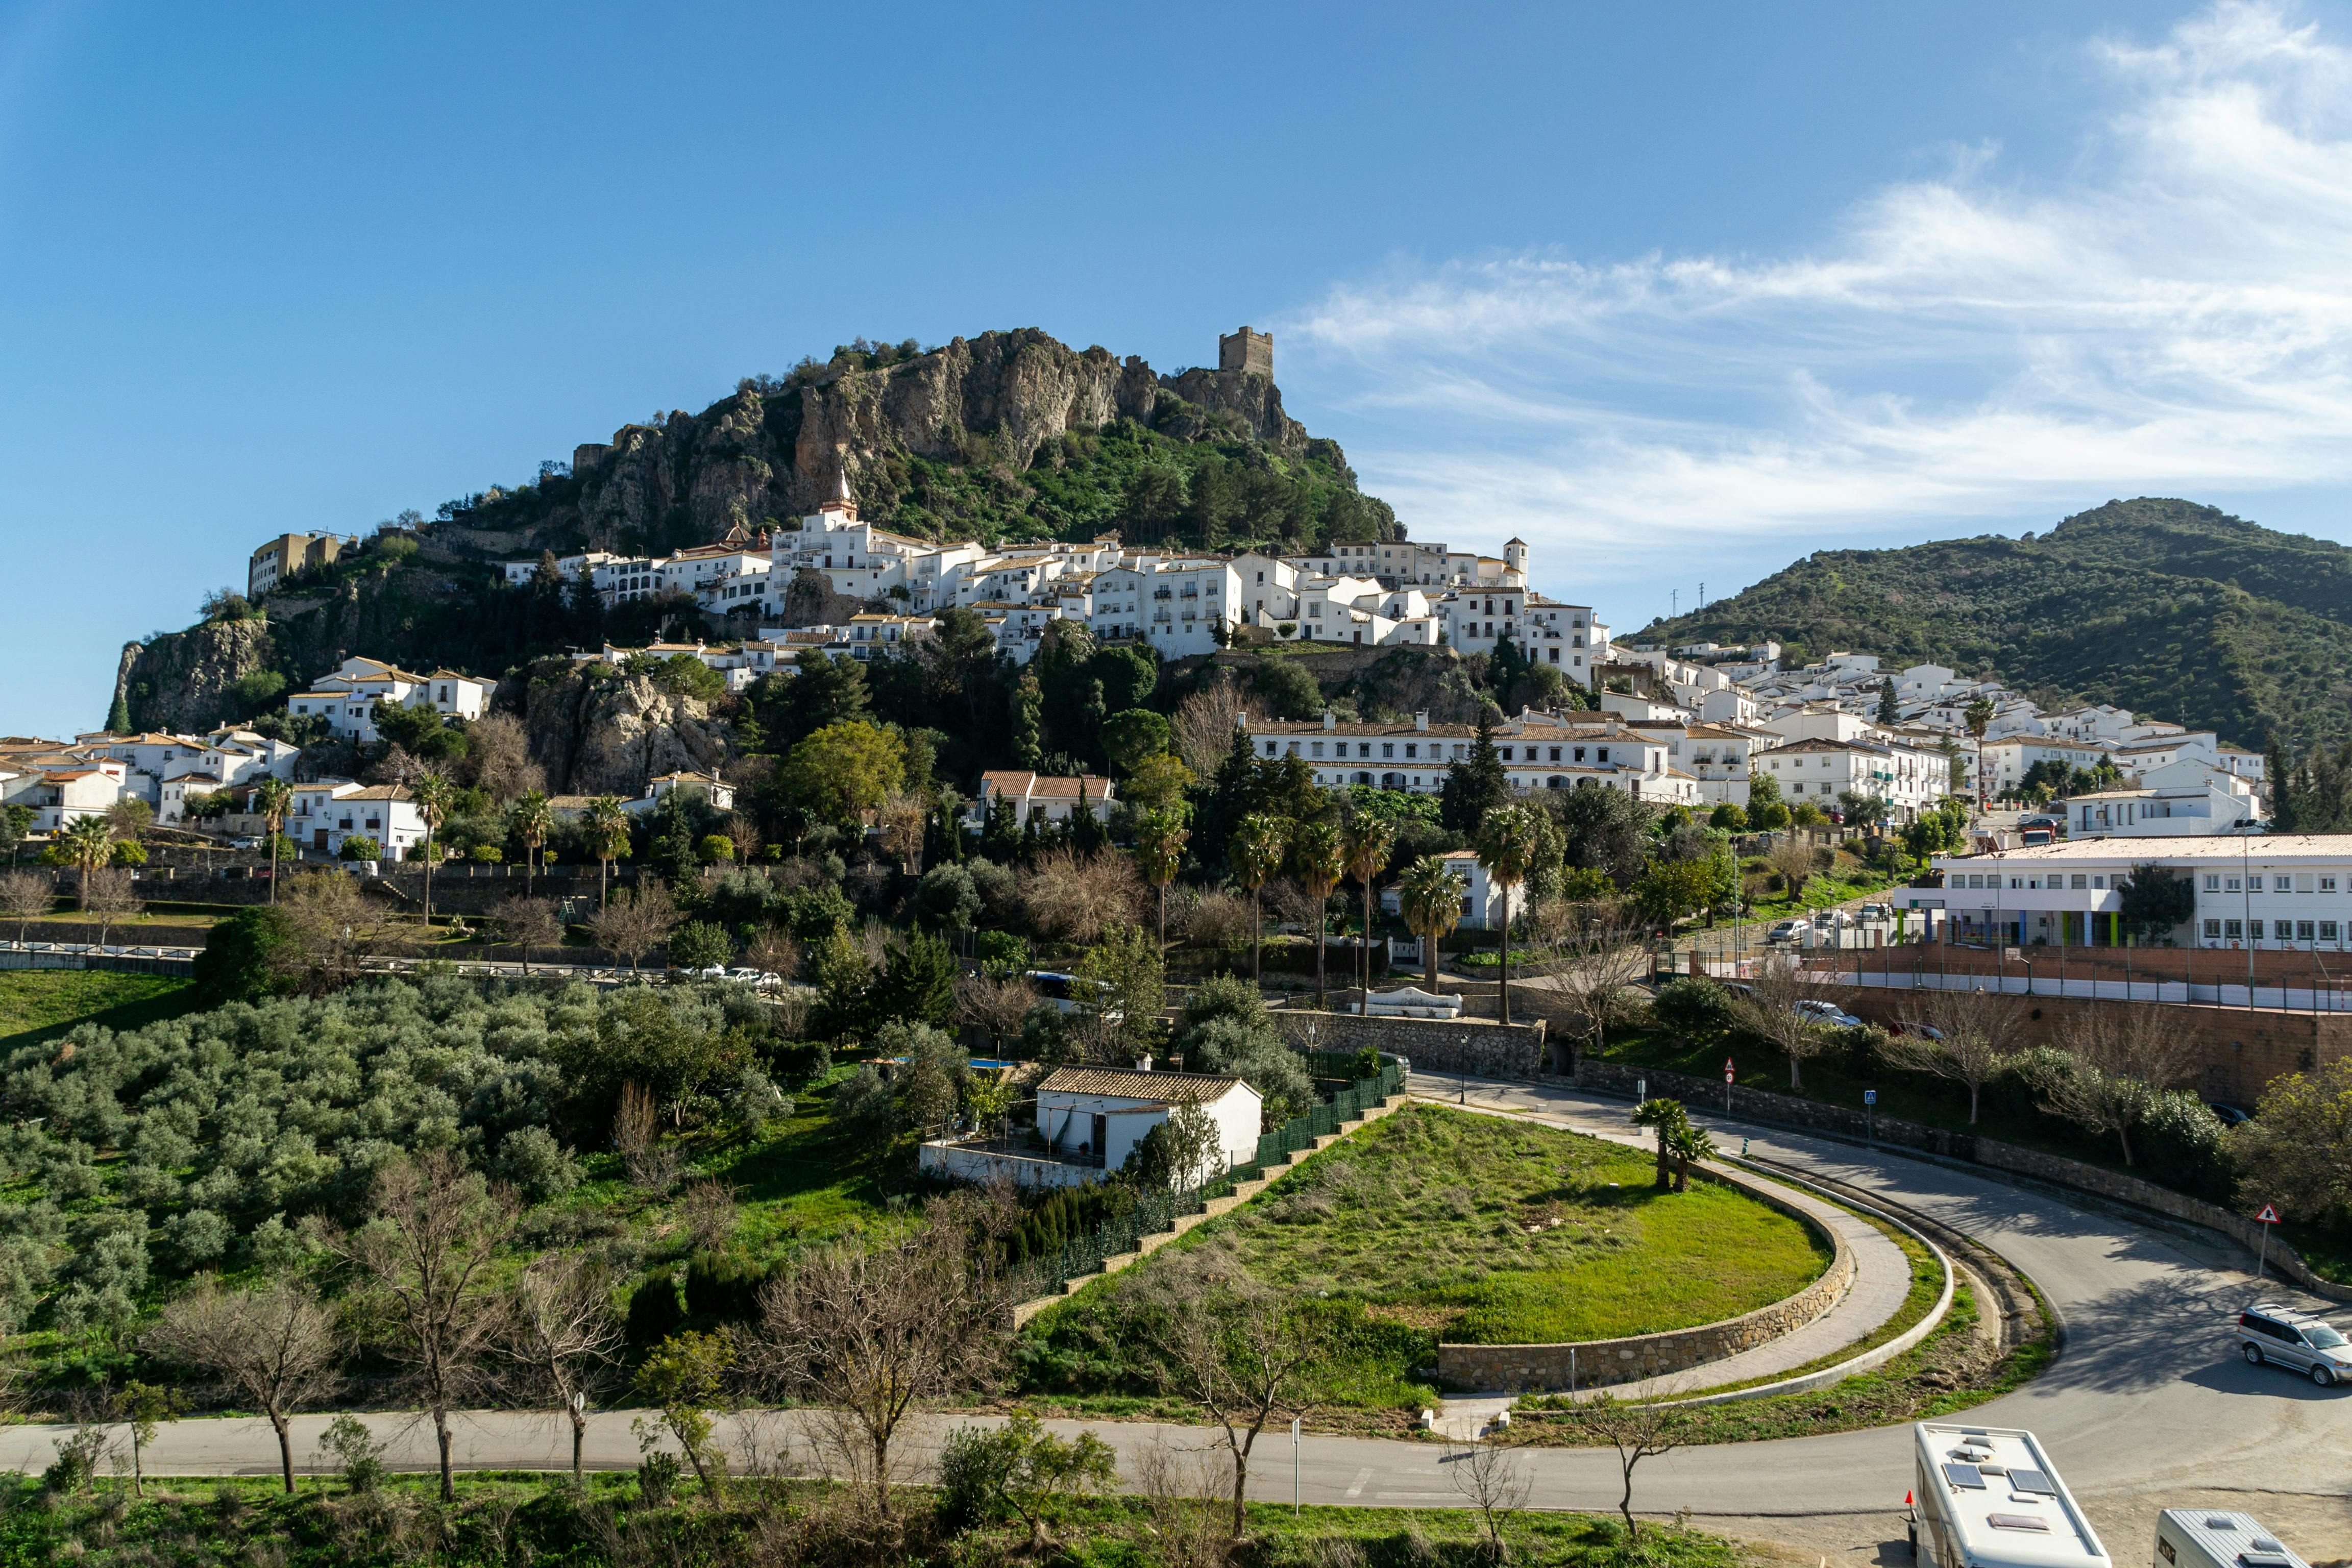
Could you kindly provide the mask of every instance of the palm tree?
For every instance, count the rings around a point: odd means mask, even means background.
[[[1680,1101],[1668,1098],[1657,1097],[1640,1102],[1630,1116],[1633,1125],[1654,1128],[1656,1137],[1654,1185],[1661,1192],[1669,1187],[1668,1159],[1678,1133],[1688,1125],[1685,1109]]]
[[[1540,831],[1528,806],[1515,805],[1489,813],[1477,836],[1477,857],[1498,897],[1489,901],[1490,916],[1498,906],[1500,912],[1499,932],[1500,1022],[1510,1023],[1508,991],[1508,934],[1512,889],[1526,881],[1540,846]]]
[[[1292,841],[1294,867],[1308,895],[1315,900],[1318,914],[1317,963],[1317,1011],[1326,1011],[1326,952],[1329,896],[1346,873],[1347,858],[1339,830],[1329,822],[1317,822],[1304,826]]]
[[[1462,903],[1466,891],[1466,879],[1438,856],[1424,856],[1406,870],[1400,881],[1400,910],[1406,922],[1423,942],[1428,984],[1433,994],[1438,986],[1437,962],[1439,942],[1456,927],[1462,916]]]
[[[415,803],[427,829],[423,858],[424,865],[424,918],[428,935],[432,915],[432,871],[439,857],[436,852],[436,836],[454,798],[455,787],[446,775],[436,771],[427,771],[417,779],[413,788]]]
[[[510,826],[526,848],[526,899],[530,898],[538,852],[554,827],[555,817],[544,791],[531,790],[524,794],[510,810]]]
[[[1714,1158],[1717,1152],[1710,1135],[1705,1129],[1686,1122],[1668,1132],[1667,1146],[1675,1162],[1675,1173],[1673,1190],[1677,1193],[1686,1193],[1691,1163]]]
[[[1374,880],[1384,868],[1396,841],[1392,826],[1361,810],[1342,827],[1341,839],[1348,872],[1361,883],[1363,893],[1362,950],[1360,958],[1360,976],[1362,992],[1361,1014],[1369,1017],[1370,981],[1370,942],[1373,921]]]
[[[1257,983],[1261,976],[1262,934],[1261,892],[1264,885],[1279,871],[1286,853],[1288,832],[1283,820],[1265,814],[1254,814],[1242,819],[1232,839],[1231,858],[1237,880],[1251,892],[1253,913],[1253,982]]]
[[[1981,763],[1981,743],[1995,710],[1993,703],[1989,699],[1979,698],[1970,703],[1964,712],[1965,721],[1976,743],[1976,755],[1974,761],[1977,805],[1980,810],[1984,805]]]
[[[1160,950],[1166,951],[1165,928],[1166,891],[1181,864],[1183,850],[1190,835],[1174,809],[1158,809],[1143,813],[1137,826],[1136,853],[1146,881],[1157,890]]]
[[[263,819],[268,840],[270,873],[268,901],[275,904],[278,847],[284,826],[291,808],[292,792],[290,784],[283,779],[273,776],[263,781],[254,792],[253,804]]]
[[[89,881],[96,870],[104,867],[111,857],[114,839],[113,827],[104,816],[84,816],[75,819],[62,835],[68,853],[79,872],[79,910],[86,914],[89,905]]]
[[[598,857],[600,867],[599,910],[604,907],[608,894],[609,878],[613,862],[626,856],[630,847],[629,820],[617,796],[603,795],[590,800],[583,817],[592,847]]]

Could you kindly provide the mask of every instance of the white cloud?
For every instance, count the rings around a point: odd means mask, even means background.
[[[2150,45],[2103,38],[2088,48],[2118,102],[2064,184],[2030,191],[1994,184],[1995,149],[1965,149],[1944,178],[1890,186],[1860,205],[1810,254],[1771,258],[1654,256],[1608,266],[1543,254],[1485,258],[1341,288],[1288,329],[1327,373],[1361,386],[1354,409],[1391,436],[1356,455],[1368,484],[1411,519],[1480,515],[1538,543],[1613,551],[1622,568],[1686,552],[1705,538],[1910,527],[1916,520],[2014,516],[2121,494],[2304,487],[2352,479],[2352,51],[2265,5],[2221,4]]]

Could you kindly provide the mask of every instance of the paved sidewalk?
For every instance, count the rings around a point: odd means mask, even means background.
[[[1623,1399],[1700,1394],[1724,1385],[1784,1374],[1865,1338],[1897,1313],[1910,1289],[1910,1264],[1901,1249],[1873,1225],[1809,1193],[1742,1170],[1742,1177],[1769,1187],[1840,1236],[1854,1257],[1855,1269],[1851,1286],[1825,1313],[1783,1338],[1685,1373],[1610,1385],[1606,1391]],[[1652,1135],[1629,1124],[1623,1103],[1547,1089],[1543,1100],[1511,1100],[1509,1085],[1481,1079],[1444,1079],[1461,1098],[1451,1097],[1430,1074],[1416,1073],[1407,1090],[1415,1099],[1484,1114],[1504,1115],[1555,1126],[1647,1151],[1655,1148]]]

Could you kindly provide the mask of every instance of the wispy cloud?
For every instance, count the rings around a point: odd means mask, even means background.
[[[1541,544],[1614,550],[1622,566],[1687,551],[1703,537],[1912,527],[1918,519],[2011,516],[2122,494],[2331,484],[2352,477],[2352,50],[2269,5],[2228,3],[2185,20],[2158,42],[2095,39],[2085,52],[2117,102],[2063,185],[2000,184],[1997,148],[1967,149],[1943,177],[1893,185],[1862,203],[1808,254],[1767,258],[1658,255],[1606,266],[1546,254],[1486,258],[1339,288],[1287,331],[1317,356],[1349,360],[1360,414],[1390,426],[1395,437],[1359,455],[1369,484],[1412,516],[1483,514]]]

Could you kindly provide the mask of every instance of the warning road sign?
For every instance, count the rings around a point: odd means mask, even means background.
[[[2255,1217],[2258,1223],[2275,1225],[2281,1222],[2273,1205],[2266,1205]]]

